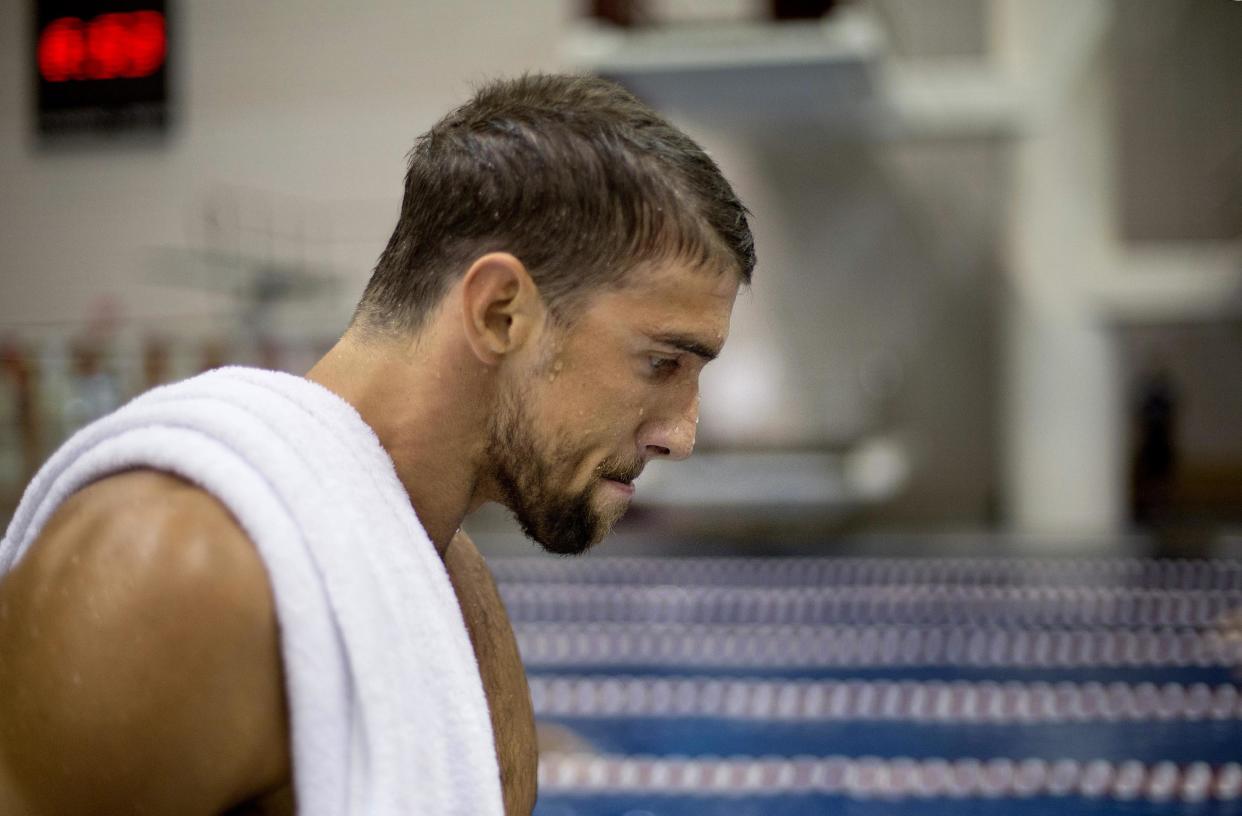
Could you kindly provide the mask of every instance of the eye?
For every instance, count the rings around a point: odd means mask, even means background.
[[[663,379],[671,376],[677,372],[680,367],[680,358],[661,355],[649,355],[648,360],[651,372],[653,376],[659,379]]]

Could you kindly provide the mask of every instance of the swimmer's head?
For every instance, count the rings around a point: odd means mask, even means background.
[[[351,328],[362,337],[414,338],[444,318],[454,320],[494,381],[481,478],[490,494],[511,509],[529,535],[553,553],[579,553],[602,538],[628,507],[634,480],[652,458],[685,458],[694,445],[700,370],[723,346],[738,287],[750,281],[755,259],[746,211],[712,160],[694,142],[614,83],[587,77],[529,76],[488,86],[421,137],[411,155],[400,219],[365,291]]]

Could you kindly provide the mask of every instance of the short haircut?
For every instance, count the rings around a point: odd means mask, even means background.
[[[399,220],[365,290],[353,322],[384,334],[416,331],[472,261],[491,251],[510,252],[526,266],[554,317],[569,321],[575,305],[594,290],[622,285],[627,273],[644,263],[681,261],[702,269],[734,273],[749,284],[756,259],[746,210],[714,162],[697,144],[617,84],[591,76],[535,75],[489,83],[419,138],[411,152]]]

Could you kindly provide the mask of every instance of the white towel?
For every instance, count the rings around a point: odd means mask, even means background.
[[[302,816],[377,815],[486,816],[503,813],[498,768],[486,700],[473,651],[445,568],[419,521],[378,438],[349,404],[319,385],[294,375],[229,367],[151,391],[74,435],[48,462],[29,485],[0,548],[0,575],[12,567],[62,501],[93,479],[141,465],[177,474],[209,491],[230,509],[262,555],[274,592],[290,707],[295,791]]]

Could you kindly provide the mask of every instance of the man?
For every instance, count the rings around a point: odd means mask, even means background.
[[[306,376],[349,403],[375,433],[452,582],[483,680],[507,813],[530,813],[535,797],[533,717],[513,634],[484,562],[459,527],[465,515],[489,500],[507,505],[530,537],[555,554],[580,553],[601,539],[626,510],[647,461],[689,456],[698,420],[698,374],[725,342],[736,291],[750,277],[755,259],[745,210],[710,159],[695,144],[617,86],[590,78],[531,76],[489,85],[421,137],[411,156],[400,219],[343,338]],[[100,479],[62,502],[0,590],[0,811],[7,814],[292,812],[290,722],[278,623],[267,569],[254,544],[218,497],[159,470],[138,467]]]

